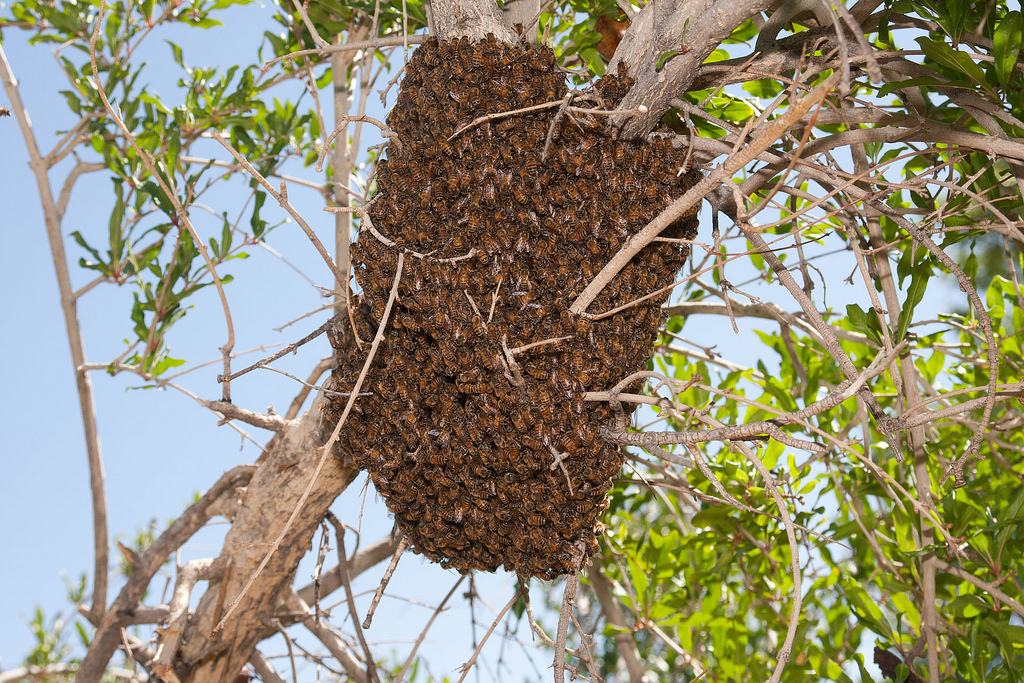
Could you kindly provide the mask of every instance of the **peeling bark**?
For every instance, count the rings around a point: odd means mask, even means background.
[[[772,0],[675,0],[670,2],[650,2],[634,18],[609,66],[609,73],[615,73],[619,63],[625,65],[636,83],[620,104],[620,109],[638,109],[643,105],[648,110],[643,113],[617,115],[615,123],[622,126],[621,137],[625,139],[639,138],[652,131],[669,107],[669,101],[683,93],[698,75],[700,65],[731,32],[744,21],[772,6]],[[660,70],[655,69],[660,59],[673,51],[680,52],[667,60]]]
[[[354,467],[330,456],[294,523],[285,533],[278,548],[261,572],[257,571],[310,482],[310,477],[320,457],[324,434],[320,420],[319,401],[315,403],[277,442],[251,480],[223,547],[220,560],[226,567],[223,578],[211,583],[195,611],[196,617],[186,628],[176,668],[182,680],[191,683],[218,682],[231,679],[251,657],[257,643],[270,633],[264,620],[272,615],[286,590],[291,586],[299,560],[309,549],[316,528],[333,501],[357,475]],[[214,629],[236,600],[237,605],[223,627],[214,634]],[[251,581],[243,596],[243,589]]]

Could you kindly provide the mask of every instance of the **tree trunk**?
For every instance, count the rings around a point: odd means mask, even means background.
[[[432,0],[428,3],[433,21],[431,29],[437,40],[450,40],[465,36],[475,42],[483,39],[488,33],[492,33],[501,41],[512,44],[517,38],[516,34],[504,25],[497,6],[494,0]]]
[[[324,436],[318,401],[279,438],[250,482],[221,552],[226,568],[224,575],[210,584],[185,632],[184,641],[177,664],[183,681],[195,683],[219,683],[233,678],[248,660],[258,642],[267,636],[270,629],[265,620],[274,613],[284,590],[291,586],[298,563],[309,549],[315,530],[334,500],[357,475],[355,468],[329,453],[301,509],[296,509],[321,458]],[[214,634],[214,629],[223,618],[224,626]],[[260,572],[260,566],[271,551],[272,555]],[[290,527],[284,529],[294,513],[295,518]],[[281,539],[275,551],[273,543],[280,535]]]

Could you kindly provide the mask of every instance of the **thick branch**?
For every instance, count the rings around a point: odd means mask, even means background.
[[[152,578],[169,557],[210,519],[214,503],[224,495],[235,496],[237,488],[245,485],[253,475],[255,468],[249,464],[236,467],[222,475],[203,497],[191,506],[147,549],[142,553],[134,564],[128,581],[97,627],[88,651],[82,662],[77,679],[78,683],[92,683],[100,681],[107,664],[121,642],[121,628],[130,621],[147,589]]]
[[[286,431],[280,435],[251,481],[223,545],[221,556],[231,564],[223,579],[211,582],[187,628],[179,661],[189,672],[186,681],[219,681],[232,678],[248,660],[267,627],[259,620],[268,605],[276,605],[282,592],[291,584],[299,560],[308,549],[318,523],[337,495],[354,479],[356,472],[336,458],[328,457],[307,498],[302,510],[279,543],[276,551],[240,600],[239,595],[261,564],[304,493],[320,457],[323,440],[318,401]],[[237,600],[237,604],[225,627],[213,633],[214,628],[221,619],[226,605]]]
[[[169,623],[161,632],[161,640],[152,667],[155,673],[166,683],[179,683],[172,664],[188,614],[189,601],[194,587],[197,582],[210,579],[223,573],[224,563],[208,558],[191,561],[182,566],[178,570],[169,610]]]
[[[646,113],[617,115],[613,120],[616,125],[623,125],[621,136],[627,139],[639,138],[652,130],[669,107],[669,101],[686,90],[699,73],[699,67],[720,43],[742,22],[771,6],[770,0],[748,0],[742,3],[731,0],[677,0],[673,2],[650,2],[633,20],[608,68],[612,74],[619,63],[625,64],[636,83],[620,104],[622,110],[638,110],[645,105]],[[668,60],[660,71],[655,68],[661,57],[672,50],[681,52]]]

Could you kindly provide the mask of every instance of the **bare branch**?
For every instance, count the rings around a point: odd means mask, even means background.
[[[169,623],[162,629],[160,642],[152,667],[155,673],[166,683],[180,683],[173,669],[173,661],[188,614],[189,602],[193,588],[198,581],[209,580],[223,573],[226,562],[212,559],[192,560],[178,568],[176,580],[169,611]]]
[[[466,577],[465,575],[461,575],[452,588],[437,607],[418,637],[394,683],[402,683],[404,677],[415,658],[418,649],[425,639],[428,632],[435,620],[444,610],[446,604]]]
[[[513,596],[498,614],[474,651],[468,661],[461,666],[461,675],[457,683],[462,683],[471,671],[485,644],[495,629],[522,594],[526,588],[522,584]]]
[[[323,334],[332,325],[332,321],[328,320],[315,330],[297,341],[290,344],[278,352],[250,366],[232,374],[226,377],[218,376],[218,381],[229,382],[256,369],[263,367],[284,356],[295,351],[302,346]]]
[[[568,624],[575,608],[574,601],[578,584],[578,573],[586,556],[584,541],[577,541],[574,548],[574,571],[566,575],[563,597],[555,641],[553,665],[555,683],[564,683],[565,660]],[[520,592],[525,589],[521,587]]]
[[[255,650],[252,657],[250,658],[250,662],[257,674],[264,683],[285,683],[284,679],[279,675],[268,660],[259,650]]]
[[[293,613],[304,615],[301,619],[301,623],[316,637],[324,644],[342,667],[350,678],[357,683],[369,683],[370,680],[363,666],[337,633],[315,618],[310,609],[294,590],[288,589],[284,603],[285,607]]]
[[[212,506],[223,496],[237,496],[236,489],[246,485],[257,469],[252,465],[241,465],[228,471],[195,503],[179,516],[155,542],[140,555],[127,582],[109,609],[98,623],[89,648],[79,670],[77,681],[81,683],[98,683],[109,660],[119,645],[121,629],[133,615],[152,578],[168,558],[209,520]]]
[[[328,513],[327,518],[335,528],[338,547],[339,569],[345,591],[350,614],[355,631],[366,658],[367,670],[370,680],[375,683],[379,683],[379,678],[370,648],[366,641],[365,636],[359,622],[354,593],[351,586],[347,557],[344,541],[345,527],[332,513]]]
[[[348,569],[350,577],[356,577],[394,554],[400,542],[399,538],[389,534],[355,553],[348,561]],[[342,585],[341,570],[338,565],[322,573],[320,580],[320,596],[326,596],[339,589]],[[297,591],[302,600],[308,604],[313,603],[314,584],[310,583]]]
[[[71,283],[63,240],[60,212],[54,200],[47,173],[47,166],[41,156],[27,111],[20,97],[18,85],[2,45],[0,45],[0,78],[19,124],[29,155],[29,164],[35,178],[43,210],[46,234],[56,275],[62,312],[75,375],[89,468],[94,544],[94,563],[92,604],[89,617],[94,624],[105,618],[108,582],[109,544],[104,469],[97,428],[95,404],[91,379],[84,367],[87,362],[74,291]]]
[[[222,424],[234,419],[256,427],[279,433],[285,431],[293,422],[275,414],[266,414],[258,413],[241,408],[231,403],[226,403],[222,401],[211,401],[196,397],[196,401],[201,405],[223,416]]]
[[[401,536],[396,545],[393,553],[391,561],[383,576],[376,590],[369,609],[362,625],[364,629],[370,627],[374,614],[388,583],[396,568],[401,556],[404,551],[410,544],[408,540],[405,536]]]

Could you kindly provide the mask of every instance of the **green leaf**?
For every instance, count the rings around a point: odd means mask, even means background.
[[[923,86],[955,86],[956,82],[951,83],[946,79],[934,77],[921,77],[887,83],[878,90],[878,97],[884,97],[897,90],[912,88]],[[963,80],[963,85],[967,87],[967,82]]]
[[[173,59],[181,68],[187,72],[191,72],[189,68],[184,62],[182,48],[176,44],[168,40],[167,43],[171,48],[173,53]]]
[[[992,609],[989,604],[981,598],[975,595],[965,595],[955,598],[950,605],[950,609],[959,617],[966,618],[972,618],[984,613],[988,612]]]
[[[906,301],[900,311],[898,319],[898,327],[895,342],[901,341],[905,336],[910,323],[913,319],[914,309],[923,299],[931,274],[931,263],[926,260],[913,269],[913,274]]]
[[[170,216],[175,214],[173,206],[159,185],[154,180],[146,180],[139,187],[140,192],[144,192],[149,195],[161,211]]]
[[[153,376],[158,376],[167,370],[174,367],[179,367],[185,363],[185,359],[177,359],[166,356],[156,364],[152,370]]]
[[[876,344],[881,345],[881,327],[876,313],[872,307],[870,313],[865,312],[858,304],[849,304],[847,307],[847,314],[850,322],[856,330],[865,334],[870,340]]]
[[[266,200],[267,194],[261,190],[257,190],[255,194],[253,213],[250,222],[254,238],[259,239],[265,231],[267,226],[267,221],[260,218],[260,211]]]
[[[1004,88],[1008,85],[1010,77],[1020,54],[1022,43],[1022,27],[1024,20],[1020,11],[1013,11],[1006,14],[995,30],[993,38],[994,48],[993,52],[995,69],[998,80]]]
[[[173,115],[173,111],[169,108],[157,97],[144,92],[139,95],[139,99],[152,105],[165,114],[169,116]]]
[[[920,36],[917,41],[927,56],[936,62],[952,70],[963,74],[994,96],[988,85],[982,68],[969,56],[965,53],[955,49],[943,42],[935,41]]]
[[[678,50],[671,50],[660,55],[656,63],[655,67],[656,71],[660,71],[669,60],[678,55],[682,51]]]
[[[122,181],[119,179],[114,182],[115,202],[109,221],[110,259],[110,265],[112,269],[119,269],[124,245],[124,223],[125,206]]]
[[[69,234],[76,242],[81,247],[87,251],[93,257],[94,261],[88,261],[82,257],[78,262],[81,267],[98,271],[105,275],[109,276],[111,271],[109,266],[100,255],[98,251],[89,245],[79,231],[75,231]]]
[[[845,596],[849,599],[851,608],[860,620],[867,623],[872,630],[893,642],[897,641],[890,625],[883,614],[876,600],[872,598],[857,584],[851,582],[845,585]]]

